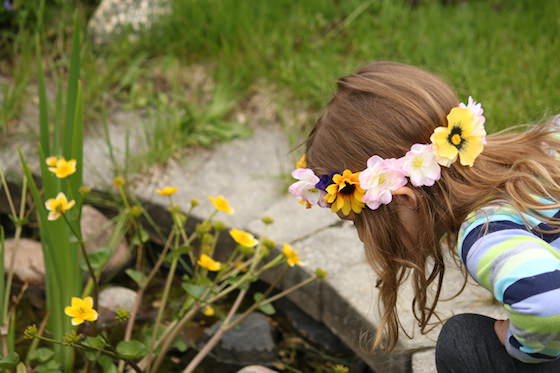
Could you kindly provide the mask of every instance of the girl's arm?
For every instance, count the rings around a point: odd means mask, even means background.
[[[504,345],[510,355],[524,362],[540,362],[554,360],[560,356],[560,251],[557,251],[548,243],[523,227],[507,221],[491,221],[486,228],[483,223],[480,227],[471,228],[462,242],[461,254],[469,272],[477,282],[492,292],[495,298],[502,303],[508,312],[510,320]]]

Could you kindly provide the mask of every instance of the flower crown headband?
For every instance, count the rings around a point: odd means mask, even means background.
[[[430,138],[432,144],[414,144],[404,157],[385,159],[375,155],[368,159],[366,170],[354,173],[347,169],[342,172],[336,171],[318,177],[311,169],[307,168],[305,154],[297,163],[292,175],[298,181],[289,186],[289,192],[308,208],[317,205],[321,207],[330,207],[333,212],[341,211],[346,216],[352,211],[359,214],[365,206],[373,210],[392,201],[392,192],[407,184],[407,177],[415,187],[432,186],[441,176],[441,166],[449,167],[458,157],[462,166],[472,166],[486,143],[485,119],[481,105],[469,97],[467,106],[463,103],[452,109],[447,116],[448,127],[437,127]]]

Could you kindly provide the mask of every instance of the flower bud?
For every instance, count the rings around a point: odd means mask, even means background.
[[[261,220],[265,225],[270,225],[274,223],[274,219],[270,217],[266,216],[267,217],[262,217]]]
[[[328,273],[324,270],[320,268],[317,268],[315,271],[315,273],[318,279],[323,279],[327,277]]]

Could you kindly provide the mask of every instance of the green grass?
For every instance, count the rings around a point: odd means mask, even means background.
[[[442,76],[454,87],[461,98],[472,95],[482,102],[487,110],[489,130],[495,130],[519,123],[536,121],[560,111],[560,91],[556,88],[560,77],[560,67],[558,63],[560,2],[547,0],[485,1],[466,1],[446,6],[437,1],[424,1],[413,10],[406,1],[371,1],[357,0],[335,1],[317,0],[295,1],[285,0],[263,1],[237,0],[177,0],[171,18],[141,46],[144,51],[181,56],[186,63],[213,63],[223,70],[235,86],[244,89],[262,78],[293,93],[294,100],[303,101],[313,110],[324,105],[333,91],[335,80],[372,60],[393,60],[423,67]]]
[[[173,0],[173,13],[160,22],[159,26],[142,36],[139,43],[129,43],[126,37],[116,41],[108,48],[95,49],[86,37],[83,43],[82,74],[85,116],[90,123],[99,123],[114,106],[146,110],[146,136],[149,150],[142,161],[160,162],[182,147],[228,140],[244,133],[240,130],[227,132],[227,124],[232,122],[232,114],[250,94],[264,85],[281,107],[295,107],[315,112],[324,106],[334,91],[336,79],[353,71],[369,61],[392,60],[420,66],[440,75],[454,87],[462,101],[471,95],[484,104],[490,132],[520,123],[538,122],[560,111],[560,90],[556,89],[560,78],[560,67],[557,54],[560,49],[560,2],[549,0],[520,0],[456,1],[448,6],[437,0],[425,0],[414,9],[404,0],[301,0]],[[42,41],[47,81],[56,80],[67,73],[62,67],[69,57],[71,20],[76,6],[56,2],[48,6]],[[205,66],[215,85],[210,94],[200,95],[189,80],[189,69],[194,64]],[[6,119],[17,115],[18,101],[26,98],[14,91],[0,116]],[[12,76],[24,87],[27,68],[21,64],[12,70]],[[79,12],[84,22],[92,12],[91,3],[80,3]],[[27,61],[21,53],[11,57]]]

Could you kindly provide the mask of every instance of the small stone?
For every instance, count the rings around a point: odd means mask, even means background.
[[[102,290],[99,294],[98,302],[99,320],[102,324],[115,319],[117,310],[124,310],[131,312],[136,301],[137,293],[129,288],[116,286],[114,287],[109,287]]]
[[[39,285],[43,283],[45,278],[45,268],[41,243],[37,241],[29,239],[22,238],[18,240],[12,239],[6,239],[5,242],[4,265],[6,272],[9,271],[12,255],[15,251],[14,272],[15,276],[22,282],[27,282],[32,285]]]
[[[273,328],[268,318],[259,313],[252,313],[235,328],[228,331],[213,350],[212,354],[217,361],[238,366],[244,366],[254,364],[268,364],[272,362],[276,359],[275,348],[273,337]],[[218,322],[204,332],[208,339],[216,332],[222,322]]]
[[[86,243],[86,249],[88,253],[94,252],[99,249],[108,245],[113,231],[113,223],[99,211],[90,205],[84,205],[82,209],[81,224],[82,234]],[[115,249],[111,258],[104,268],[104,272],[114,273],[123,267],[130,259],[130,252],[126,241],[124,237]]]

